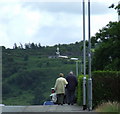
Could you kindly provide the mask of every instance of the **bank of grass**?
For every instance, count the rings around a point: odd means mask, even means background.
[[[120,103],[116,102],[105,102],[107,103],[103,103],[96,108],[95,111],[98,112],[119,112],[120,114]]]

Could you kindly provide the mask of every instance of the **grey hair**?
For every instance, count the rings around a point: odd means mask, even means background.
[[[73,71],[70,71],[70,74],[73,74]]]

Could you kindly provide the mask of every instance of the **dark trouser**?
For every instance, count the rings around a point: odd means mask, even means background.
[[[70,104],[74,104],[75,98],[75,90],[67,90],[67,103]]]
[[[57,94],[57,103],[63,105],[64,98],[64,94],[63,93],[61,94]]]
[[[65,87],[65,91],[64,100],[64,104],[68,103],[67,102],[67,89]]]

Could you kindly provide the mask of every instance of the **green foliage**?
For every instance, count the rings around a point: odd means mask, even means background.
[[[33,100],[33,104],[37,105],[41,103],[39,102],[43,103],[45,100],[46,99],[43,93],[45,92],[46,88],[44,88],[36,87],[35,92],[34,90],[34,95],[35,95]]]
[[[32,100],[34,97],[32,93],[28,91],[23,91],[19,92],[19,95],[15,96],[8,97],[6,101],[6,99],[3,99],[3,104],[10,105],[28,105],[32,104]]]
[[[93,81],[93,105],[94,107],[102,103],[102,102],[106,102],[111,101],[111,102],[115,101],[120,102],[120,98],[117,96],[120,96],[120,92],[118,87],[120,87],[120,82],[119,84],[120,78],[120,72],[118,71],[119,72],[113,71],[96,71],[92,73]]]
[[[113,101],[120,102],[120,97],[119,99],[120,93],[119,89],[120,83],[119,85],[120,77],[120,72],[110,71],[94,71],[93,73],[92,71],[93,85],[93,108],[94,108],[104,102],[109,102],[107,101],[115,102]],[[77,104],[79,105],[83,105],[83,75],[81,75],[78,77],[78,81],[77,96]],[[86,81],[88,82],[88,75]],[[87,87],[87,82],[86,84],[86,89]],[[87,90],[86,91],[87,93]]]
[[[101,30],[99,30],[98,34],[97,32],[95,37],[92,37],[93,44],[94,46],[96,45],[95,51],[94,54],[92,61],[92,69],[95,70],[110,70],[119,71],[120,67],[120,47],[119,49],[120,43],[120,22],[111,22],[107,25]]]
[[[113,3],[110,7],[109,5],[109,8],[115,8],[113,9],[117,10],[117,11],[120,16],[120,2],[119,4],[115,6]]]
[[[48,57],[54,55],[56,51],[56,46],[54,47],[40,47],[36,48],[36,45],[34,43],[25,46],[29,48],[23,49],[22,43],[21,46],[17,46],[16,44],[14,49],[7,49],[3,48],[3,52],[2,56],[3,60],[3,69],[2,86],[3,90],[2,94],[3,98],[3,104],[10,105],[24,105],[39,104],[43,104],[44,101],[49,100],[50,100],[51,88],[54,87],[55,81],[57,78],[60,72],[64,73],[65,75],[66,76],[70,70],[74,71],[75,73],[76,69],[76,66],[74,61],[70,61],[66,59],[55,58],[51,58],[51,59]],[[75,49],[80,47],[80,43],[75,43],[77,44],[71,44],[71,47],[74,47],[70,53],[71,53],[71,58],[73,55],[73,57],[77,56]],[[64,45],[63,46],[63,47],[61,45],[61,53],[63,48],[64,50],[65,50],[64,55],[68,54],[67,50],[71,51],[67,48],[68,46],[66,45],[64,49]]]
[[[83,79],[84,75],[80,75],[78,78],[78,82],[77,93],[77,104],[82,106],[83,104]],[[88,79],[88,75],[86,75],[86,83]],[[86,84],[86,89],[87,87],[87,82]],[[87,90],[86,91],[87,93]]]

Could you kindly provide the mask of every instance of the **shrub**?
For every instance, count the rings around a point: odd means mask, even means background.
[[[117,96],[120,96],[120,90],[119,92],[118,87],[120,87],[120,83],[117,82],[120,82],[120,70],[119,72],[117,71],[96,71],[92,73],[93,83],[93,105],[94,107],[102,103],[102,102],[106,102],[111,101],[111,102],[116,101],[120,102],[120,97]]]
[[[94,108],[99,105],[103,103],[104,102],[109,102],[107,101],[115,102],[113,101],[120,102],[120,97],[117,96],[120,96],[120,90],[119,92],[118,87],[120,87],[120,83],[117,82],[120,82],[120,71],[94,71],[93,73],[92,71],[92,76],[93,82],[92,80],[93,84],[92,83],[93,87],[92,85],[93,93],[93,108]],[[78,77],[78,81],[77,96],[77,104],[79,105],[83,105],[83,75],[81,75]],[[88,75],[86,80],[88,83],[87,79],[88,81]],[[86,85],[87,87],[87,82]],[[86,96],[88,97],[87,94]],[[87,93],[87,90],[86,91]],[[87,101],[87,98],[86,99]]]
[[[77,87],[77,103],[78,105],[83,105],[83,77],[84,77],[84,75],[81,75],[78,77],[78,87]],[[88,75],[86,76],[86,82],[87,82],[88,79]],[[87,83],[86,83],[86,86],[87,86]],[[88,93],[86,92],[86,93]],[[86,88],[87,88],[87,87]],[[87,91],[87,90],[86,90]],[[87,96],[86,97],[87,97]]]

